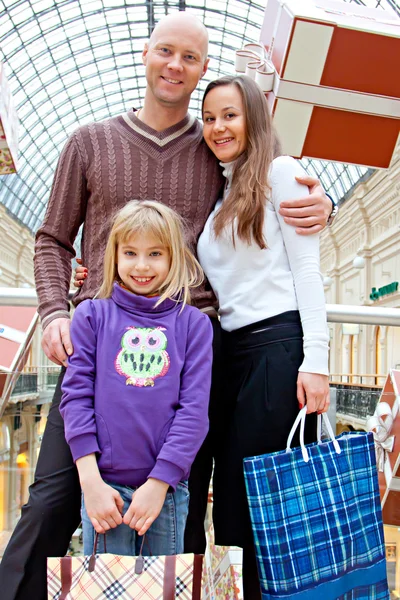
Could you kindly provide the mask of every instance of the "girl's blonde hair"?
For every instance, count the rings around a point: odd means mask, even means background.
[[[247,145],[245,150],[236,160],[232,176],[231,186],[228,194],[214,218],[214,231],[217,238],[227,226],[232,228],[233,244],[237,233],[239,238],[249,244],[253,241],[262,249],[268,247],[263,233],[266,198],[270,190],[268,180],[269,169],[273,159],[281,154],[279,141],[274,131],[266,99],[258,84],[247,76],[227,76],[209,83],[204,93],[202,104],[202,114],[204,109],[204,102],[209,92],[216,87],[235,85],[239,91],[243,99]]]
[[[169,250],[171,263],[168,275],[162,287],[158,292],[159,298],[155,307],[167,299],[173,299],[184,304],[190,302],[190,288],[199,286],[203,281],[203,272],[200,265],[186,245],[183,220],[176,212],[161,203],[150,200],[141,201],[131,200],[114,216],[105,252],[104,261],[104,280],[97,296],[102,299],[111,297],[114,282],[120,280],[117,267],[118,253],[118,245],[126,242],[131,235],[152,234],[164,246]]]

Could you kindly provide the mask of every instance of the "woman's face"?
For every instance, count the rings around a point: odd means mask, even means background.
[[[247,137],[245,123],[245,115],[243,102],[241,94],[238,88],[234,83],[229,85],[217,86],[210,91],[205,98],[203,110],[203,133],[205,141],[211,150],[221,162],[230,162],[236,159],[245,151],[247,144]]]

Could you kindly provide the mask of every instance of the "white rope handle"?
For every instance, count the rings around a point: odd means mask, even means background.
[[[323,418],[328,433],[337,454],[341,454],[341,449],[337,439],[336,438],[331,425],[330,421],[326,412],[318,415],[318,429],[320,430],[320,434],[318,437],[318,444],[325,443],[321,440],[322,420]]]
[[[288,437],[287,441],[286,452],[291,452],[291,444],[296,430],[300,422],[300,445],[302,453],[303,459],[305,462],[309,462],[309,456],[304,444],[304,432],[305,420],[307,409],[305,405],[299,412],[296,418]]]
[[[293,438],[299,424],[300,422],[300,446],[304,462],[309,462],[309,455],[306,447],[304,443],[304,436],[305,420],[307,412],[307,406],[304,406],[299,412],[292,427],[287,440],[286,453],[291,452],[291,446]],[[318,444],[325,443],[321,440],[322,426],[322,420],[323,418],[330,438],[337,454],[341,454],[341,449],[332,428],[328,417],[326,413],[318,414],[317,425],[317,438]]]

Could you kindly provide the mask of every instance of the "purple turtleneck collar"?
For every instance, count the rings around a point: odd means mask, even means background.
[[[162,303],[155,307],[155,305],[159,299],[159,296],[155,296],[149,297],[137,295],[125,289],[118,283],[114,283],[113,290],[111,298],[116,304],[127,311],[137,313],[137,312],[148,313],[149,318],[153,312],[155,316],[160,316],[160,314],[166,314],[177,309],[181,310],[181,304],[173,300],[169,299],[164,300]]]

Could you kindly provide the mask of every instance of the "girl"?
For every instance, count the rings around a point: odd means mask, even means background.
[[[71,336],[74,348],[63,383],[63,395],[60,410],[65,422],[66,438],[77,466],[83,493],[82,510],[84,554],[92,553],[95,532],[107,534],[107,551],[117,554],[138,555],[141,537],[148,530],[144,552],[150,549],[154,556],[183,553],[183,538],[188,506],[187,480],[192,462],[207,432],[212,353],[212,326],[207,316],[188,304],[190,297],[189,288],[202,282],[201,268],[185,245],[181,219],[174,211],[159,203],[151,201],[132,201],[119,211],[114,220],[106,249],[104,263],[104,280],[97,299],[84,301],[76,309],[71,328]]]
[[[214,522],[217,544],[243,546],[243,579],[245,600],[255,600],[261,597],[243,474],[243,457],[284,450],[289,432],[300,407],[307,403],[308,413],[315,413],[306,420],[306,442],[314,441],[316,434],[316,412],[326,411],[329,403],[328,370],[328,338],[323,287],[319,269],[319,235],[299,236],[278,213],[281,201],[303,197],[308,190],[294,179],[304,173],[297,161],[284,155],[273,160],[274,138],[267,103],[258,85],[248,77],[225,77],[209,84],[204,95],[202,109],[204,125],[203,132],[206,143],[221,162],[227,182],[223,199],[217,203],[198,242],[199,260],[218,298],[222,332],[223,380],[221,384],[227,409],[227,419],[215,460],[214,485]]]

